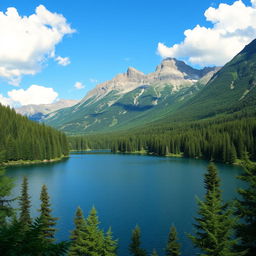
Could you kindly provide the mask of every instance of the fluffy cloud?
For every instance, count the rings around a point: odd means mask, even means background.
[[[74,85],[75,88],[79,90],[83,89],[84,88],[86,87],[80,82],[76,82]]]
[[[67,57],[65,57],[57,56],[55,59],[59,65],[66,66],[70,64],[71,62],[69,58]]]
[[[67,22],[65,18],[61,14],[53,13],[47,10],[43,5],[39,5],[36,9],[33,15],[21,17],[15,7],[8,8],[6,12],[0,12],[0,38],[1,36],[0,45],[0,76],[8,80],[10,84],[18,85],[23,74],[24,75],[32,75],[40,71],[44,62],[49,58],[55,58],[55,47],[62,39],[65,35],[73,33],[74,31]]]
[[[14,103],[10,98],[4,97],[1,93],[0,95],[0,104],[4,105],[5,106],[13,106],[14,104]]]
[[[252,5],[255,7],[256,7],[256,0],[251,0]]]
[[[53,90],[55,89],[37,85],[31,85],[27,90],[21,89],[16,90],[16,89],[9,91],[8,94],[9,98],[5,98],[5,100],[8,99],[9,101],[9,105],[18,105],[18,104],[23,106],[25,105],[34,104],[38,105],[39,104],[49,104],[53,102],[58,97],[58,93]]]
[[[189,29],[184,32],[185,37],[184,41],[178,44],[168,47],[163,43],[159,43],[157,51],[163,58],[168,57],[174,57],[187,60],[191,63],[203,66],[206,65],[223,65],[228,61],[236,54],[243,49],[243,47],[256,37],[256,0],[251,0],[251,6],[247,6],[241,1],[236,1],[231,5],[225,4],[221,4],[216,8],[211,7],[206,10],[204,14],[207,20],[214,25],[210,28],[198,25],[192,29]]]

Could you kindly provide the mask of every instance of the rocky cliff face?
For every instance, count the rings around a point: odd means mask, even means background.
[[[150,73],[146,74],[132,67],[128,68],[127,72],[118,75],[111,80],[102,83],[98,85],[84,97],[80,104],[82,104],[94,96],[94,100],[99,100],[110,92],[115,91],[119,94],[124,94],[129,92],[143,85],[156,85],[156,87],[163,86],[167,84],[172,85],[172,91],[176,92],[186,87],[190,86],[196,82],[208,73],[215,70],[215,67],[210,67],[202,69],[195,69],[189,66],[182,61],[177,60],[174,58],[167,58],[162,61],[156,68],[155,72]]]
[[[216,71],[216,68],[195,69],[173,58],[167,58],[160,63],[153,73],[145,74],[130,66],[125,73],[119,74],[112,79],[103,83],[99,84],[92,90],[75,106],[50,113],[44,120],[47,124],[51,125],[61,130],[72,133],[79,133],[101,131],[109,131],[121,129],[125,127],[131,127],[140,124],[149,122],[162,116],[173,109],[179,106],[183,102],[190,98],[202,88]]]

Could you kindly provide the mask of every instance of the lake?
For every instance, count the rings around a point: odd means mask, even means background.
[[[57,227],[59,230],[56,237],[60,240],[68,239],[70,231],[73,227],[73,220],[76,208],[80,205],[86,217],[93,204],[96,208],[101,222],[101,227],[106,229],[111,226],[115,238],[119,239],[118,256],[129,256],[128,247],[130,241],[131,231],[137,223],[141,228],[142,234],[142,246],[151,253],[153,248],[157,249],[159,255],[163,255],[163,250],[165,246],[170,226],[175,223],[182,246],[182,256],[191,256],[195,254],[191,241],[186,237],[186,233],[192,232],[192,224],[197,208],[195,197],[202,197],[204,193],[203,184],[203,175],[207,168],[208,162],[202,160],[134,155],[110,154],[106,152],[101,154],[71,154],[70,158],[61,162],[28,166],[9,167],[7,171],[8,175],[15,178],[16,187],[13,195],[18,196],[23,176],[27,176],[29,181],[29,190],[33,207],[31,212],[33,216],[37,216],[40,202],[39,197],[42,184],[46,184],[51,200],[54,216],[59,218]],[[235,197],[237,187],[241,186],[241,182],[235,178],[241,171],[240,167],[217,164],[222,182],[223,198],[229,200]]]

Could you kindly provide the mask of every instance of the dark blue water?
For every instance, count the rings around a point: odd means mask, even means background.
[[[102,228],[106,229],[111,226],[115,237],[119,239],[119,256],[129,256],[128,247],[132,230],[137,223],[141,227],[143,247],[151,252],[153,248],[157,249],[159,256],[163,254],[168,232],[171,225],[175,224],[182,244],[184,256],[194,255],[194,250],[190,241],[185,233],[192,232],[193,217],[196,213],[196,207],[195,196],[202,197],[204,192],[203,185],[203,176],[209,162],[199,160],[176,158],[170,158],[147,156],[110,154],[74,154],[67,160],[59,163],[17,167],[9,168],[7,172],[9,176],[15,177],[17,186],[13,193],[18,196],[23,175],[29,178],[29,186],[33,207],[32,212],[33,216],[37,216],[40,202],[39,197],[41,186],[45,183],[49,189],[53,210],[53,215],[59,218],[57,237],[62,240],[69,238],[69,232],[73,227],[73,218],[77,206],[81,206],[86,216],[93,205],[97,208]],[[236,188],[242,184],[235,178],[242,170],[238,167],[223,165],[218,165],[222,182],[223,196],[225,200],[229,200],[236,196]]]

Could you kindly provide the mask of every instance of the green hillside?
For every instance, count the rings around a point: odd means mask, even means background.
[[[0,163],[4,162],[22,160],[48,160],[58,158],[64,155],[68,155],[68,146],[66,136],[62,133],[50,127],[36,123],[27,119],[28,118],[15,113],[15,110],[5,107],[0,104]]]
[[[177,120],[194,120],[212,117],[222,114],[228,114],[243,110],[243,111],[247,110],[250,111],[256,104],[256,72],[255,74],[256,66],[256,39],[248,45],[236,56],[219,71],[212,78],[200,93],[181,106],[179,110],[171,115],[171,117]]]
[[[223,117],[241,112],[251,113],[255,107],[256,101],[256,40],[254,40],[220,70],[214,73],[214,69],[209,69],[210,73],[193,84],[188,85],[185,79],[179,80],[185,84],[178,88],[173,84],[166,82],[166,84],[159,80],[155,83],[149,85],[143,84],[132,90],[124,92],[113,89],[102,95],[96,91],[96,93],[72,107],[63,109],[51,114],[45,119],[45,123],[69,134],[86,134],[95,133],[118,132],[151,125],[156,125],[164,123],[169,124],[175,122],[193,121],[218,117]],[[116,83],[114,78],[110,83]],[[103,90],[108,88],[97,88]]]
[[[94,102],[95,98],[91,98],[82,104],[78,104],[70,108],[66,108],[58,111],[44,121],[45,123],[69,134],[78,134],[100,132],[108,132],[125,130],[146,124],[155,121],[159,120],[165,117],[183,104],[201,89],[204,85],[199,82],[188,88],[186,87],[175,93],[172,93],[172,85],[167,84],[159,88],[158,85],[147,86],[149,85],[141,86],[131,91],[120,96],[116,91],[112,91],[100,100]],[[109,106],[109,102],[115,102],[115,103]],[[138,97],[138,102],[135,102],[136,97]]]

